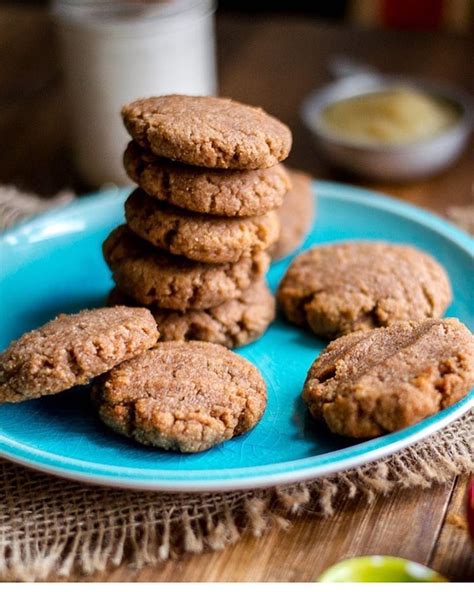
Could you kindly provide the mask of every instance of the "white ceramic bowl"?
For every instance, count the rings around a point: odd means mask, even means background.
[[[445,86],[401,77],[393,77],[362,73],[346,77],[328,85],[308,96],[302,106],[301,115],[304,122],[311,131],[321,154],[332,163],[353,173],[381,180],[402,181],[433,174],[451,165],[460,155],[465,147],[472,129],[473,111],[471,99],[463,93]],[[322,124],[320,116],[323,109],[328,105],[337,101],[364,94],[388,90],[400,86],[413,88],[449,101],[456,105],[459,110],[459,119],[457,123],[438,135],[414,142],[395,145],[376,145],[344,138],[332,133]]]

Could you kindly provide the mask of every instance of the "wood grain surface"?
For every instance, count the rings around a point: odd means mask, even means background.
[[[326,25],[306,19],[226,16],[218,19],[219,74],[221,94],[262,106],[292,126],[295,141],[289,164],[310,171],[315,177],[354,183],[377,189],[442,213],[448,206],[473,204],[474,174],[474,145],[472,141],[461,159],[449,170],[433,178],[402,185],[373,184],[338,172],[323,164],[314,152],[310,135],[300,120],[299,109],[304,96],[314,88],[330,80],[327,65],[331,56],[345,54],[386,72],[421,76],[451,82],[473,93],[474,78],[470,56],[474,55],[474,39],[454,35],[425,33],[365,31]],[[344,557],[371,553],[400,555],[432,566],[453,580],[474,581],[474,557],[467,533],[453,517],[462,517],[467,477],[427,489],[399,490],[387,497],[379,495],[371,506],[364,500],[341,500],[331,519],[307,513],[296,518],[288,530],[274,527],[257,539],[245,534],[234,547],[223,551],[169,561],[159,567],[136,570],[124,567],[89,579],[112,581],[313,581],[328,566]],[[68,137],[68,111],[65,103],[52,26],[42,9],[9,7],[4,3],[0,8],[0,132],[3,144],[0,156],[0,183],[14,184],[47,197],[64,188],[85,189],[71,163]],[[86,579],[77,574],[71,580]]]

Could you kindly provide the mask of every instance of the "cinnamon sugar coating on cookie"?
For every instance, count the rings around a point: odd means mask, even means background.
[[[378,242],[353,241],[314,247],[297,256],[290,265],[278,289],[277,298],[289,320],[298,325],[310,327],[315,334],[324,337],[332,337],[358,330],[386,326],[397,320],[418,320],[441,316],[449,304],[452,298],[450,283],[445,271],[430,255],[410,246]]]
[[[125,226],[121,226],[112,231],[103,246],[104,258],[113,272],[114,279],[119,288],[129,296],[142,304],[177,310],[184,310],[188,308],[203,309],[218,305],[227,300],[238,297],[254,281],[263,276],[269,266],[269,255],[261,250],[255,254],[242,256],[236,263],[214,264],[206,264],[175,256],[150,245],[135,235]]]
[[[248,106],[226,98],[189,96],[185,95],[169,95],[139,99],[122,107],[122,115],[125,126],[135,141],[158,156],[201,167],[228,169],[252,169],[267,168],[273,166],[287,157],[291,149],[292,137],[288,127],[259,108]]]
[[[333,432],[346,436],[361,438],[373,437],[409,426],[455,403],[465,396],[474,385],[474,337],[464,325],[456,319],[430,319],[419,322],[399,321],[389,327],[357,332],[341,337],[330,343],[313,364],[308,373],[302,396],[314,417],[323,420]]]
[[[124,154],[124,166],[129,177],[141,187],[151,197],[191,211],[206,214],[231,217],[262,215],[281,206],[285,194],[290,188],[290,179],[284,167],[278,164],[266,169],[250,170],[230,170],[208,169],[185,165],[157,157],[134,142],[130,142]]]
[[[278,213],[280,220],[280,235],[278,241],[271,247],[270,252],[274,260],[284,258],[298,248],[305,239],[307,234],[311,228],[315,217],[315,201],[312,188],[311,177],[304,172],[286,168],[289,175],[291,184],[291,188],[285,196],[281,208],[279,208]]]
[[[147,350],[155,344],[159,336],[155,321],[149,311],[143,308],[131,308],[123,306],[86,310],[76,314],[60,316],[37,329],[25,334],[11,344],[0,356],[0,402],[18,402],[60,392],[77,385],[85,384],[92,378],[105,372],[114,366]]]
[[[210,263],[226,263],[238,261],[242,256],[266,249],[275,243],[278,238],[280,227],[279,215],[273,211],[261,216],[241,218],[225,218],[198,214],[173,207],[153,199],[140,190],[135,190],[125,202],[126,221],[130,229],[146,241],[175,255],[180,255],[192,260]]]
[[[160,341],[204,341],[218,344],[231,348],[238,347],[249,343],[257,339],[263,334],[275,317],[275,298],[268,288],[264,279],[260,279],[255,282],[238,297],[227,301],[217,306],[203,310],[174,311],[151,306],[150,309],[160,329]],[[109,295],[108,305],[126,304],[130,306],[137,305],[134,301],[122,293],[118,288],[114,288]]]
[[[200,452],[253,428],[262,416],[266,406],[266,385],[258,370],[250,362],[221,346],[200,342],[164,342],[142,355],[122,364],[97,381],[94,387],[93,398],[97,406],[100,417],[112,429],[145,445],[188,452]]]

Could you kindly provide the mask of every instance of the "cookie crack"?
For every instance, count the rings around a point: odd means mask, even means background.
[[[427,287],[423,281],[421,284],[421,288],[423,296],[428,305],[428,312],[425,316],[430,317],[434,314],[435,304],[433,296],[429,291]]]
[[[363,323],[363,326],[369,328],[377,328],[381,327],[386,326],[387,323],[383,321],[380,315],[381,306],[379,300],[377,300],[368,308],[362,310],[362,311],[352,322],[356,328],[360,323]],[[369,295],[362,291],[361,293],[368,296]]]
[[[188,306],[191,308],[196,305],[199,301],[201,296],[200,292],[201,292],[202,287],[201,283],[196,283],[191,286],[191,293],[189,297],[188,298]]]
[[[172,195],[171,186],[171,179],[169,171],[165,170],[161,171],[161,186],[160,188],[166,200],[170,200]]]
[[[176,250],[176,246],[175,243],[177,238],[180,231],[180,221],[175,219],[172,223],[171,227],[167,230],[163,236],[163,243],[167,248],[171,249]]]

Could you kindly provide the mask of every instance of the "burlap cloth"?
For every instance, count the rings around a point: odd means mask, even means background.
[[[165,494],[149,492],[137,492],[84,485],[52,477],[0,460],[0,579],[5,580],[42,580],[51,575],[68,576],[74,569],[89,574],[127,562],[136,567],[160,562],[184,552],[200,553],[207,549],[219,550],[235,542],[245,529],[257,536],[271,526],[287,527],[297,511],[312,510],[330,517],[336,499],[340,496],[365,496],[369,504],[378,492],[387,493],[397,488],[428,487],[435,483],[445,482],[462,473],[474,472],[474,410],[470,412],[435,435],[385,459],[332,476],[290,486],[242,492],[201,494]],[[0,227],[4,227],[23,217],[45,208],[45,203],[32,196],[19,195],[13,188],[0,188]],[[459,218],[472,225],[473,212],[465,210]],[[66,201],[71,197],[66,194],[59,197],[59,201]]]

